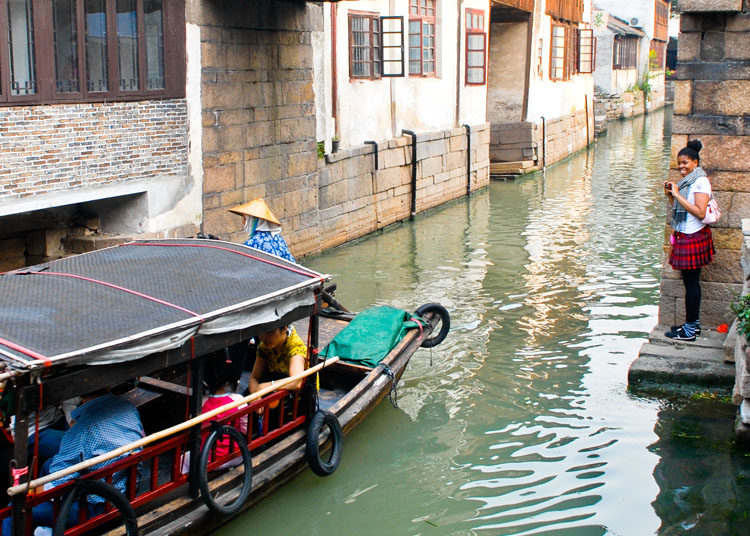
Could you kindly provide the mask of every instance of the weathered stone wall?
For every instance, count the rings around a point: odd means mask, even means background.
[[[375,170],[374,148],[370,145],[338,152],[327,156],[319,174],[319,220],[317,240],[306,247],[306,252],[313,252],[338,245],[409,217],[411,210],[412,145],[410,136],[405,136],[378,143],[378,170]],[[459,128],[443,131],[417,134],[417,183],[416,210],[420,212],[466,194],[467,182],[467,138],[465,129]],[[489,181],[489,123],[471,127],[471,190],[486,186]]]
[[[568,116],[546,121],[546,162],[548,166],[561,160],[587,146],[594,138],[594,118],[592,109],[588,114],[583,110],[577,110]],[[543,157],[542,152],[544,148],[540,137],[539,146],[539,161],[541,164]],[[541,138],[542,130],[540,125],[537,132]],[[587,114],[590,121],[587,129]]]
[[[277,2],[268,0],[207,2],[195,0],[188,3],[188,22],[200,26],[202,69],[201,93],[202,107],[204,194],[204,230],[230,240],[243,240],[242,218],[228,212],[226,208],[262,196],[284,224],[284,233],[296,253],[304,252],[313,232],[312,227],[317,220],[317,147],[315,137],[315,113],[312,70],[313,62],[312,31],[323,29],[322,7],[313,3]]]
[[[741,406],[740,417],[737,427],[738,438],[741,438],[743,442],[750,444],[750,350],[746,336],[736,334],[736,320],[727,341],[731,347],[735,364],[735,385],[733,395],[734,403]],[[741,253],[741,263],[744,281],[742,295],[750,294],[750,219],[744,219],[742,223],[743,239]]]
[[[670,179],[676,181],[680,179],[676,166],[676,154],[692,138],[699,138],[704,144],[700,163],[707,172],[723,215],[721,220],[712,226],[717,254],[713,263],[703,270],[701,322],[710,327],[730,320],[729,303],[742,289],[743,275],[740,266],[740,250],[742,242],[741,219],[750,211],[750,162],[744,157],[750,150],[750,124],[746,121],[750,111],[750,40],[750,12],[711,12],[712,10],[735,9],[739,2],[709,2],[680,3],[683,9],[699,9],[707,13],[682,13],[677,70],[675,74],[675,94]],[[684,291],[679,273],[672,270],[667,263],[669,249],[668,224],[665,232],[663,273],[659,317],[660,324],[670,325],[684,321]],[[750,3],[746,0],[744,9],[750,8]]]
[[[7,107],[0,108],[0,198],[3,202],[45,193],[85,188],[93,186],[170,175],[185,175],[187,171],[187,105],[184,99],[132,102],[73,104]]]

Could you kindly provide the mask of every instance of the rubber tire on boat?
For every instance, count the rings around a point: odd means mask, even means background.
[[[437,303],[428,303],[419,307],[415,310],[415,314],[421,317],[428,313],[433,313],[440,317],[441,324],[441,328],[439,332],[436,336],[425,339],[421,344],[421,347],[430,348],[437,346],[445,339],[450,329],[450,316],[446,308]]]
[[[313,472],[319,476],[327,476],[335,472],[340,463],[342,455],[343,437],[341,426],[336,416],[326,411],[318,411],[313,416],[307,431],[306,442],[306,458]],[[328,461],[323,461],[320,454],[319,441],[324,425],[329,428],[333,444],[331,448],[331,455]]]
[[[53,536],[63,536],[65,531],[68,518],[73,504],[83,495],[94,495],[103,498],[114,507],[118,510],[123,519],[124,524],[127,536],[137,536],[138,532],[137,517],[133,508],[126,497],[116,488],[112,485],[100,480],[81,480],[76,483],[71,492],[66,497],[62,504],[56,520],[53,532]]]
[[[252,462],[250,452],[243,436],[235,427],[223,425],[215,428],[211,431],[203,445],[199,459],[198,478],[201,496],[210,511],[222,515],[231,515],[239,511],[251,492],[252,482]],[[228,435],[234,439],[240,451],[243,460],[244,470],[244,477],[241,491],[238,497],[228,505],[222,505],[216,502],[211,494],[208,484],[208,474],[207,469],[210,454],[216,442],[224,435]]]

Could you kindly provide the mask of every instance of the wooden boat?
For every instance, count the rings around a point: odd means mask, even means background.
[[[135,242],[0,275],[0,382],[4,382],[3,401],[15,404],[15,440],[12,445],[11,505],[0,511],[0,519],[12,517],[14,535],[32,534],[32,507],[52,501],[55,513],[55,534],[188,534],[209,532],[246,509],[309,465],[320,475],[332,474],[341,458],[341,436],[357,424],[394,389],[410,358],[420,346],[432,346],[444,339],[450,324],[447,312],[435,303],[417,310],[425,322],[407,332],[376,366],[365,366],[332,358],[319,359],[319,350],[350,324],[352,316],[324,316],[325,275],[240,245],[213,240],[184,239]],[[39,461],[28,448],[28,437],[35,432],[32,411],[108,386],[137,405],[147,434],[146,438],[70,468],[77,478],[47,490],[44,485],[64,475],[39,476]],[[309,348],[309,370],[232,404],[239,410],[229,416],[219,417],[229,406],[201,415],[205,361],[216,351],[242,350],[259,333],[293,323]],[[85,503],[87,493],[107,499],[105,510],[68,519],[73,502]],[[218,455],[215,447],[216,439],[228,436],[232,439],[228,454]],[[264,417],[242,433],[233,427],[241,417],[253,422],[257,413]],[[114,475],[127,475],[124,493],[111,485]],[[284,386],[304,377],[306,386],[298,391],[285,391]]]

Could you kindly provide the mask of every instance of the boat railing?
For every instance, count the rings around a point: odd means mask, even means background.
[[[65,496],[71,491],[77,480],[87,479],[102,480],[111,484],[116,474],[126,472],[126,487],[125,496],[135,509],[153,501],[185,485],[189,477],[185,455],[188,450],[190,427],[169,438],[148,446],[139,451],[133,451],[99,469],[91,471],[51,489],[40,491],[30,490],[26,497],[26,534],[32,534],[32,519],[31,510],[36,506],[52,500],[55,521]],[[228,415],[201,423],[203,442],[213,423],[231,425],[242,419],[247,419],[247,428],[244,437],[251,452],[281,436],[303,425],[307,418],[301,411],[301,392],[278,389],[263,397],[239,407]],[[67,536],[81,535],[119,516],[119,511],[107,504],[102,514],[88,518],[86,508],[79,509],[79,520],[65,532]],[[209,472],[217,470],[240,455],[239,448],[231,441],[227,454],[216,457],[216,445],[211,454],[207,468]],[[0,521],[12,515],[12,507],[0,508]],[[259,413],[263,418],[255,421],[263,424],[255,427],[253,423]]]

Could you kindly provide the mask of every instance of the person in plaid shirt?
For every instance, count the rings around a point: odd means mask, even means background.
[[[675,340],[694,341],[701,331],[699,318],[701,298],[700,275],[702,267],[712,262],[715,251],[710,227],[703,222],[712,192],[710,181],[700,166],[699,153],[703,144],[698,140],[691,140],[678,154],[677,160],[679,173],[683,178],[677,183],[668,181],[664,183],[665,193],[672,202],[672,214],[671,223],[673,230],[670,240],[672,245],[669,262],[673,269],[681,271],[685,290],[685,308],[686,314],[684,324],[672,327],[665,335]]]

